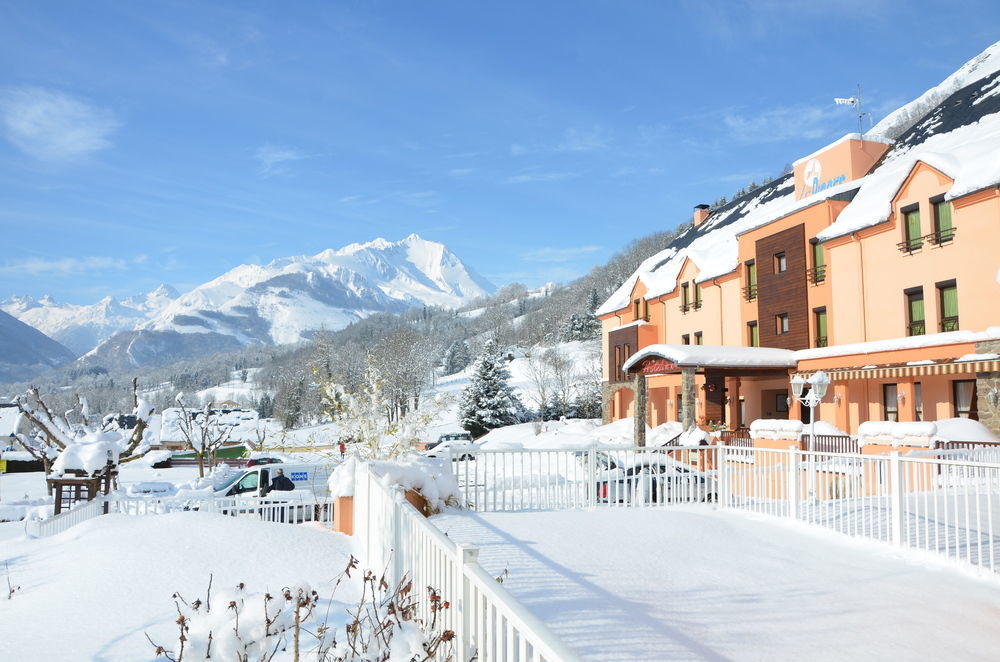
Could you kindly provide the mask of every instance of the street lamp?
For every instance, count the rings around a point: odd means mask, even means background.
[[[830,380],[826,373],[821,370],[816,372],[807,380],[797,373],[790,381],[793,394],[796,400],[810,409],[810,434],[809,450],[813,450],[815,446],[814,426],[815,422],[815,408],[821,401],[827,392]],[[804,387],[807,383],[810,387],[809,392],[803,396]]]

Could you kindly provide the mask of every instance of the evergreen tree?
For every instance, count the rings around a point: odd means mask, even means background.
[[[472,355],[466,343],[462,340],[456,340],[448,349],[445,355],[444,362],[444,374],[449,375],[457,373],[467,367],[472,362]]]
[[[482,355],[476,360],[469,386],[464,390],[461,398],[459,413],[462,426],[477,438],[492,429],[517,423],[523,406],[510,384],[510,376],[501,347],[491,340],[485,347]]]
[[[598,337],[600,335],[601,327],[600,321],[591,313],[573,313],[564,326],[562,335],[563,341],[586,340]]]

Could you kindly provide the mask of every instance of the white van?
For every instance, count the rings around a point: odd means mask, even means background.
[[[329,495],[328,478],[336,465],[321,463],[279,463],[255,466],[237,474],[213,493],[217,500],[214,507],[221,513],[235,516],[253,515],[269,521],[302,521],[318,519],[331,507],[327,504]],[[279,468],[292,483],[295,489],[287,491],[269,489]]]
[[[277,463],[251,467],[240,473],[214,491],[216,497],[249,498],[266,496],[271,499],[294,500],[324,500],[328,495],[328,479],[336,465],[321,463]],[[290,479],[295,488],[290,491],[278,491],[269,489],[274,477],[279,469]]]

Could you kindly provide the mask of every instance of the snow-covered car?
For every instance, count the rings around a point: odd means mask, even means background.
[[[471,441],[471,435],[465,434],[460,435],[456,434],[450,435],[443,435],[439,440],[422,452],[422,455],[429,457],[443,457],[450,453],[452,459],[466,460],[469,459],[475,459],[475,451],[479,450],[481,444]],[[450,437],[445,440],[444,437]]]
[[[630,458],[628,462],[617,462],[611,457],[605,458],[608,467],[598,472],[595,488],[598,503],[658,503],[702,501],[715,501],[717,496],[717,484],[714,476],[663,455],[644,454]]]

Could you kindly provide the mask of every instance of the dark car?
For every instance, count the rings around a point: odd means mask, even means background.
[[[627,466],[613,466],[599,472],[596,484],[597,503],[659,503],[701,501],[714,501],[716,497],[715,479],[711,476],[668,458],[641,458]]]
[[[283,460],[279,458],[265,457],[260,457],[256,458],[251,458],[247,463],[246,467],[251,467],[261,465],[283,463]]]

